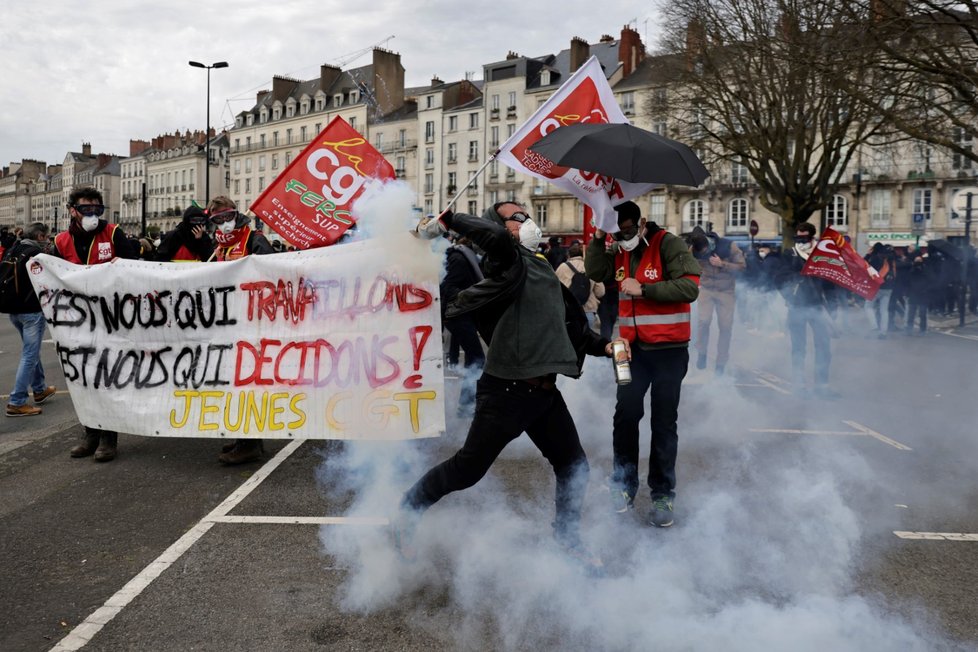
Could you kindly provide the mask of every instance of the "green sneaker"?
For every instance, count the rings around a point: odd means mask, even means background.
[[[668,496],[660,495],[653,498],[652,506],[648,514],[647,523],[655,527],[668,527],[673,525],[673,511],[674,499]]]
[[[634,496],[630,495],[625,489],[616,489],[612,487],[610,489],[611,499],[613,510],[616,513],[622,514],[634,509]]]

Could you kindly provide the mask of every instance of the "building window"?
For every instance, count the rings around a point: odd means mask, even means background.
[[[259,147],[261,148],[265,148],[266,144],[266,135],[264,134],[260,134],[259,137]]]
[[[356,117],[350,117],[349,121],[348,121],[351,127],[355,130],[357,127],[357,121]]]
[[[930,222],[932,215],[932,193],[931,189],[915,189],[913,193],[913,208],[912,212],[915,214],[923,214],[926,221]]]
[[[300,138],[302,143],[308,142],[307,141],[307,128],[306,126],[302,126],[301,128],[300,126]]]
[[[278,168],[278,154],[274,152],[271,156],[271,169],[273,170],[277,170]]]
[[[292,144],[293,140],[292,139],[292,129],[290,129],[292,128],[286,129],[286,144]]]
[[[731,182],[735,185],[746,185],[748,182],[748,172],[746,166],[739,162],[731,162]]]
[[[548,204],[541,202],[535,204],[533,209],[534,213],[534,218],[536,222],[541,229],[547,229],[548,209]]]
[[[406,137],[407,129],[400,129],[398,135],[398,144],[401,148],[406,146]]]
[[[435,128],[434,121],[426,121],[425,126],[425,143],[434,143],[434,135],[435,133],[434,126]]]
[[[382,150],[383,148],[384,135],[383,132],[378,132],[375,136],[375,143],[374,145],[377,150]]]
[[[247,193],[251,191],[251,178],[246,178],[245,181],[245,192]]]
[[[433,108],[434,104],[434,97],[433,95],[429,95],[425,97],[426,101],[426,108],[429,109]]]
[[[324,109],[325,102],[325,98],[321,97],[316,98],[316,111],[320,111]]]
[[[869,193],[870,212],[871,220],[871,226],[876,227],[889,227],[891,218],[891,192],[887,189],[872,189]]]
[[[727,214],[727,232],[746,232],[749,220],[749,209],[748,200],[743,198],[735,198],[729,202]]]
[[[707,213],[705,201],[698,199],[687,201],[683,209],[683,231],[691,231],[695,226],[705,227]]]
[[[433,215],[433,200],[429,198],[424,200],[424,211],[426,215]]]
[[[479,129],[479,113],[469,113],[469,129]]]
[[[453,132],[457,131],[457,116],[450,116],[448,119],[448,131]]]
[[[663,136],[667,136],[667,122],[663,120],[658,120],[653,123],[653,132],[658,135]]]
[[[457,160],[457,143],[448,143],[447,160],[448,163],[455,163]]]
[[[825,219],[826,226],[836,229],[842,229],[844,230],[848,228],[848,221],[847,202],[846,198],[841,195],[834,195],[823,211]]]
[[[434,152],[433,148],[425,148],[425,158],[424,163],[426,168],[430,168],[434,166]]]
[[[424,179],[424,193],[433,193],[433,173],[426,173]]]
[[[469,141],[469,145],[468,156],[469,161],[478,161],[478,141]]]
[[[655,194],[650,196],[649,221],[655,222],[661,226],[665,224],[666,210],[666,196],[663,194]]]
[[[452,193],[457,190],[457,172],[449,172],[447,176],[448,180],[448,192]]]
[[[959,127],[954,127],[952,135],[954,142],[957,146],[971,152],[972,150],[972,137],[970,131]],[[961,153],[955,151],[952,155],[952,168],[956,170],[970,170],[972,167],[972,159]]]
[[[468,214],[472,215],[476,215],[478,212],[477,201],[471,199],[468,203]]]
[[[634,101],[634,92],[624,92],[620,98],[620,106],[623,112],[627,115],[633,114],[635,110]]]
[[[284,163],[286,167],[290,164],[292,157],[292,156],[291,152],[286,152],[285,157],[285,159]]]
[[[258,191],[260,192],[264,190],[264,186],[265,178],[263,177],[259,177],[258,180]]]
[[[250,174],[252,170],[252,159],[249,157],[245,159],[245,172],[246,174]]]
[[[240,192],[240,181],[241,180],[237,179],[234,182],[234,194],[239,196]]]
[[[241,159],[235,159],[234,164],[234,172],[236,175],[240,174],[241,168]]]
[[[264,171],[265,169],[266,163],[266,159],[265,155],[260,155],[258,158],[258,171]]]
[[[490,132],[490,140],[489,144],[490,148],[495,148],[499,146],[499,126],[492,126]]]
[[[399,175],[403,176],[405,169],[405,160],[406,160],[404,156],[397,156],[396,159],[395,172]]]
[[[497,93],[491,96],[491,110],[499,112],[500,104],[500,97]]]

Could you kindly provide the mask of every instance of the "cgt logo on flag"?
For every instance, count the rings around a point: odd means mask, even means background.
[[[873,300],[884,280],[851,246],[842,235],[830,228],[825,228],[814,250],[802,269],[801,274],[824,279],[843,287],[868,300]]]
[[[341,117],[335,117],[310,144],[272,183],[250,207],[251,211],[290,243],[300,249],[332,245],[357,221],[351,211],[352,204],[364,191],[371,182],[395,179],[394,170],[390,163]]]

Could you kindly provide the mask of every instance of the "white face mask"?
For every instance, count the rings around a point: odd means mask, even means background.
[[[233,232],[236,227],[236,223],[235,219],[230,221],[224,222],[219,225],[219,230],[224,234],[229,234]]]
[[[81,220],[81,226],[84,231],[89,232],[93,231],[98,225],[99,217],[94,215],[92,216],[83,216]]]
[[[768,254],[768,252],[763,251],[761,251],[757,253],[759,257],[762,261]]]
[[[627,240],[620,241],[619,244],[621,248],[625,251],[631,251],[635,249],[640,240],[640,235],[636,234],[635,236]]]
[[[528,218],[520,225],[519,236],[519,241],[522,246],[532,252],[535,252],[543,240],[541,229],[536,224],[532,219]]]

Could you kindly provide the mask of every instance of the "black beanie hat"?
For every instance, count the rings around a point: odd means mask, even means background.
[[[207,223],[207,216],[204,210],[198,206],[192,205],[185,209],[182,218],[182,222],[194,225],[203,225]]]

